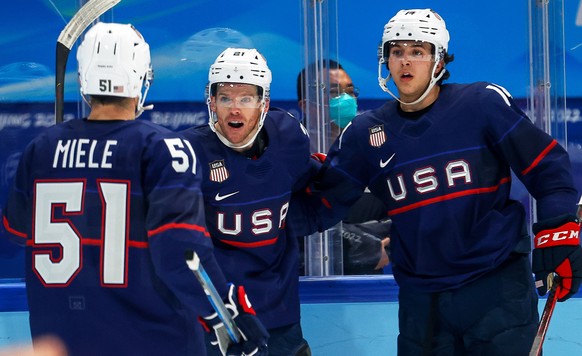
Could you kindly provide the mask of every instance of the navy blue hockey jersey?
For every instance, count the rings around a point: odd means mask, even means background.
[[[576,194],[569,169],[569,157],[557,141],[536,127],[516,105],[505,89],[496,85],[482,82],[467,85],[451,84],[442,86],[439,97],[431,107],[412,118],[398,109],[399,103],[391,100],[379,108],[356,117],[329,150],[328,163],[348,178],[348,182],[360,190],[366,186],[386,203],[393,222],[391,236],[393,270],[399,286],[409,286],[429,292],[442,291],[460,286],[495,268],[506,259],[519,242],[528,237],[524,235],[525,211],[521,203],[510,199],[511,171],[522,181],[537,202],[537,215],[539,220],[575,211]],[[338,208],[336,214],[342,215]]]
[[[207,226],[215,246],[215,256],[227,279],[232,283],[243,285],[260,319],[267,328],[275,328],[299,322],[300,316],[298,292],[298,239],[287,234],[285,224],[292,192],[303,187],[312,175],[308,136],[298,121],[284,111],[271,109],[266,117],[263,128],[268,136],[268,147],[258,159],[250,159],[224,145],[207,125],[192,128],[182,133],[192,143],[201,162],[204,179],[203,184]]]
[[[194,153],[185,140],[176,134],[146,121],[90,121],[82,119],[70,121],[51,127],[29,144],[22,157],[4,213],[4,228],[20,243],[26,245],[26,282],[32,337],[49,334],[59,336],[69,349],[70,355],[201,355],[204,351],[203,333],[196,316],[211,314],[212,309],[198,282],[185,263],[184,254],[186,250],[196,250],[211,271],[217,268],[212,253],[212,244],[204,224],[204,211],[200,187],[201,177]],[[217,288],[226,297],[226,282],[221,274],[213,273]]]

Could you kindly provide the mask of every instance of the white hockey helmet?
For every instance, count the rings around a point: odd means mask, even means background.
[[[379,62],[378,65],[379,83],[380,87],[398,100],[387,88],[386,84],[390,77],[390,75],[384,78],[382,75],[382,67],[387,64],[390,44],[395,41],[418,41],[431,43],[434,47],[435,55],[434,65],[430,82],[425,94],[413,103],[402,103],[411,105],[421,101],[444,74],[446,69],[442,69],[437,79],[434,76],[438,63],[443,60],[448,49],[448,44],[450,37],[444,21],[436,12],[431,9],[410,9],[408,10],[401,10],[385,24],[381,44],[378,51]]]
[[[258,127],[254,135],[250,141],[241,146],[235,146],[218,132],[216,130],[215,125],[217,121],[216,115],[211,109],[211,96],[215,95],[216,91],[216,85],[219,83],[232,83],[256,85],[260,90],[262,108],[270,97],[270,86],[272,79],[272,75],[265,58],[258,50],[249,48],[227,48],[217,57],[215,61],[210,67],[208,78],[208,84],[206,88],[206,93],[209,116],[209,126],[218,136],[221,141],[226,145],[233,148],[243,148],[252,144],[262,127],[266,116],[266,110],[263,110],[258,122]]]
[[[137,117],[143,112],[143,105],[153,77],[149,45],[145,41],[141,34],[130,24],[105,23],[101,22],[93,26],[86,34],[77,52],[78,72],[82,95],[110,96],[131,98],[138,97]]]

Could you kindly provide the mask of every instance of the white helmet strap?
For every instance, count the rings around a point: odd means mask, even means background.
[[[446,69],[444,66],[438,76],[436,78],[435,75],[438,66],[438,62],[435,62],[431,73],[431,79],[426,89],[422,95],[417,99],[411,102],[404,102],[399,98],[387,87],[387,83],[388,83],[391,77],[391,72],[384,78],[382,75],[382,68],[384,63],[384,59],[379,61],[378,72],[378,76],[379,84],[382,90],[386,92],[403,105],[414,105],[419,103],[426,98],[436,83],[442,78],[446,71]]]
[[[264,96],[261,102],[261,106],[263,109],[257,123],[257,128],[247,143],[240,145],[236,145],[232,143],[217,130],[215,126],[218,121],[215,112],[211,110],[210,97],[207,97],[207,103],[208,111],[210,119],[209,120],[209,126],[213,132],[217,135],[220,141],[225,145],[230,148],[237,149],[244,149],[250,147],[255,141],[259,133],[263,126],[264,121],[267,113],[264,109],[266,102]]]

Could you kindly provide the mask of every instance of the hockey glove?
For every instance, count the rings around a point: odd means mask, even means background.
[[[243,287],[241,286],[236,287],[230,284],[227,300],[224,301],[226,307],[232,315],[237,328],[240,333],[242,338],[239,343],[234,344],[230,339],[223,323],[220,319],[217,313],[204,317],[199,318],[200,323],[202,324],[206,332],[214,332],[213,339],[210,344],[218,347],[223,355],[268,356],[267,342],[269,335],[267,331],[261,322],[256,316],[256,313],[250,303]]]
[[[534,244],[534,250],[532,254],[532,269],[535,275],[536,285],[539,295],[543,296],[547,293],[549,288],[548,281],[548,275],[555,273],[560,277],[561,283],[556,292],[559,302],[565,301],[577,292],[582,281],[582,248],[580,245],[580,226],[575,216],[569,214],[541,221],[533,225],[533,231],[535,235]]]

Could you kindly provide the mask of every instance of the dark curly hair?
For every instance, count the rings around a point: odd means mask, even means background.
[[[446,65],[451,62],[454,61],[454,54],[449,55],[445,50],[444,58],[443,59],[446,69]],[[438,85],[442,84],[443,81],[448,79],[450,76],[450,71],[447,69],[443,76],[437,83]]]

